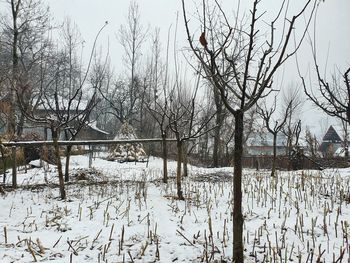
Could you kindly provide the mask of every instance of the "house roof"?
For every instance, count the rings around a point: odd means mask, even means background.
[[[252,147],[258,147],[273,146],[273,137],[271,133],[265,132],[253,132],[250,136],[247,141],[247,146]],[[286,136],[283,134],[278,132],[276,144],[278,146],[285,146],[286,142]]]
[[[109,133],[103,130],[98,128],[97,125],[97,121],[93,121],[89,123],[88,122],[87,126],[96,131],[103,134],[108,135],[109,135]]]
[[[326,133],[323,138],[323,142],[331,142],[335,143],[338,142],[342,142],[342,140],[332,125],[331,125]]]
[[[68,106],[70,102],[70,105],[69,110],[72,111],[81,111],[85,110],[88,105],[88,101],[84,99],[80,98],[81,99],[74,99],[70,100],[69,98],[61,97],[63,96],[58,96],[57,100],[58,106],[60,111],[64,111],[68,110]],[[56,99],[51,97],[52,98],[46,98],[42,99],[42,103],[38,105],[37,110],[44,110],[46,111],[55,110],[56,106]]]

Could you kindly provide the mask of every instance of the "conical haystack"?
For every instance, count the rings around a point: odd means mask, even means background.
[[[137,162],[142,162],[147,161],[147,156],[145,152],[141,143],[124,143],[122,144],[118,144],[111,147],[107,159],[111,161],[128,162],[134,161]],[[137,137],[132,126],[128,122],[124,122],[121,127],[114,139],[115,140],[130,140],[137,139]]]

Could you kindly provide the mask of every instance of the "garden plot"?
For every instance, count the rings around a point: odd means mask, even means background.
[[[230,262],[232,247],[231,199],[232,195],[232,168],[212,169],[190,167],[190,176],[182,181],[186,201],[176,200],[175,180],[171,179],[167,186],[162,183],[161,159],[151,158],[147,167],[145,163],[115,163],[96,158],[93,163],[93,168],[88,169],[88,157],[76,156],[72,159],[71,183],[66,186],[68,199],[64,201],[58,200],[59,192],[55,185],[58,181],[54,166],[30,169],[25,173],[21,170],[18,175],[19,185],[26,186],[15,191],[8,192],[0,200],[1,209],[0,214],[1,231],[0,240],[0,262],[32,262],[36,261],[65,262],[215,262]],[[271,178],[268,171],[244,170],[244,241],[246,262],[322,262],[349,262],[350,208],[350,170],[342,170],[279,172],[277,178]],[[176,163],[169,162],[170,175],[174,175]],[[35,188],[33,184],[41,184]]]

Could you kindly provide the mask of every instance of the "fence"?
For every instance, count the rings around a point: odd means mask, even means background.
[[[294,159],[287,156],[277,156],[276,161],[276,168],[280,170],[287,170],[310,169],[314,169],[337,168],[341,168],[350,167],[347,159],[341,157],[331,158],[311,158],[306,156],[302,156],[302,157],[298,159]],[[258,168],[265,169],[271,169],[273,157],[266,155],[262,155],[260,156],[247,156],[243,157],[243,167],[249,168],[260,169]]]
[[[129,143],[156,143],[163,142],[164,139],[159,138],[154,138],[150,139],[141,139],[119,140],[103,140],[69,141],[58,141],[58,146],[88,145],[90,149],[89,154],[89,166],[91,166],[93,152],[91,149],[91,147],[99,145],[113,145]],[[34,147],[53,146],[55,142],[51,141],[21,141],[17,142],[6,142],[2,143],[3,146],[11,148],[12,168],[12,187],[17,188],[17,164],[16,155],[17,147]],[[177,139],[165,139],[166,143],[167,142],[175,142]]]

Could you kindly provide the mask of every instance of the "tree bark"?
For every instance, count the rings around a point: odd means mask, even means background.
[[[184,200],[182,189],[181,179],[182,179],[181,173],[182,155],[183,154],[182,147],[182,142],[183,141],[179,140],[177,142],[177,170],[176,177],[177,191],[178,199],[183,200]]]
[[[168,178],[167,163],[167,146],[166,137],[166,133],[162,133],[162,147],[163,155],[162,153],[163,161],[163,183],[167,183],[168,182]]]
[[[183,164],[183,177],[187,177],[188,175],[188,160],[187,151],[188,151],[186,142],[183,142],[182,144],[182,148],[183,156],[182,154]]]
[[[60,152],[58,142],[58,132],[57,128],[51,128],[53,143],[53,144],[55,151],[57,167],[59,180],[59,186],[61,199],[66,199],[66,195],[64,181],[64,176],[62,170],[62,165],[60,157]]]
[[[234,114],[235,120],[235,126],[234,143],[235,141],[234,150],[234,167],[233,190],[233,198],[234,196],[233,205],[233,258],[234,262],[239,263],[244,263],[243,252],[243,225],[242,202],[242,165],[243,143],[243,132],[244,128],[243,117],[243,111],[239,110]]]
[[[216,126],[214,132],[214,137],[213,154],[213,167],[219,167],[220,146],[220,140],[221,128],[220,126]]]
[[[17,126],[17,130],[16,133],[18,137],[21,137],[23,133],[23,129],[25,118],[25,117],[23,113],[21,113],[19,120],[19,122]]]
[[[219,161],[222,157],[221,144],[221,130],[223,123],[224,119],[223,112],[223,104],[222,104],[219,92],[215,89],[214,90],[214,99],[216,107],[216,115],[215,124],[216,126],[214,130],[214,135],[213,156],[213,167],[219,167]]]
[[[18,63],[19,65],[18,47],[17,49],[19,33],[17,23],[18,14],[19,10],[19,6],[21,5],[21,0],[16,3],[12,0],[11,0],[12,16],[13,29],[12,48],[12,85],[10,93],[11,95],[9,102],[9,115],[7,129],[7,133],[12,134],[16,133],[15,132],[16,126],[16,92],[18,79]]]
[[[64,178],[65,182],[68,182],[69,180],[69,169],[70,159],[72,147],[73,146],[69,145],[66,148],[66,156],[65,171]]]
[[[274,177],[275,176],[276,164],[277,146],[277,133],[273,133],[273,158],[272,162],[271,177]]]

